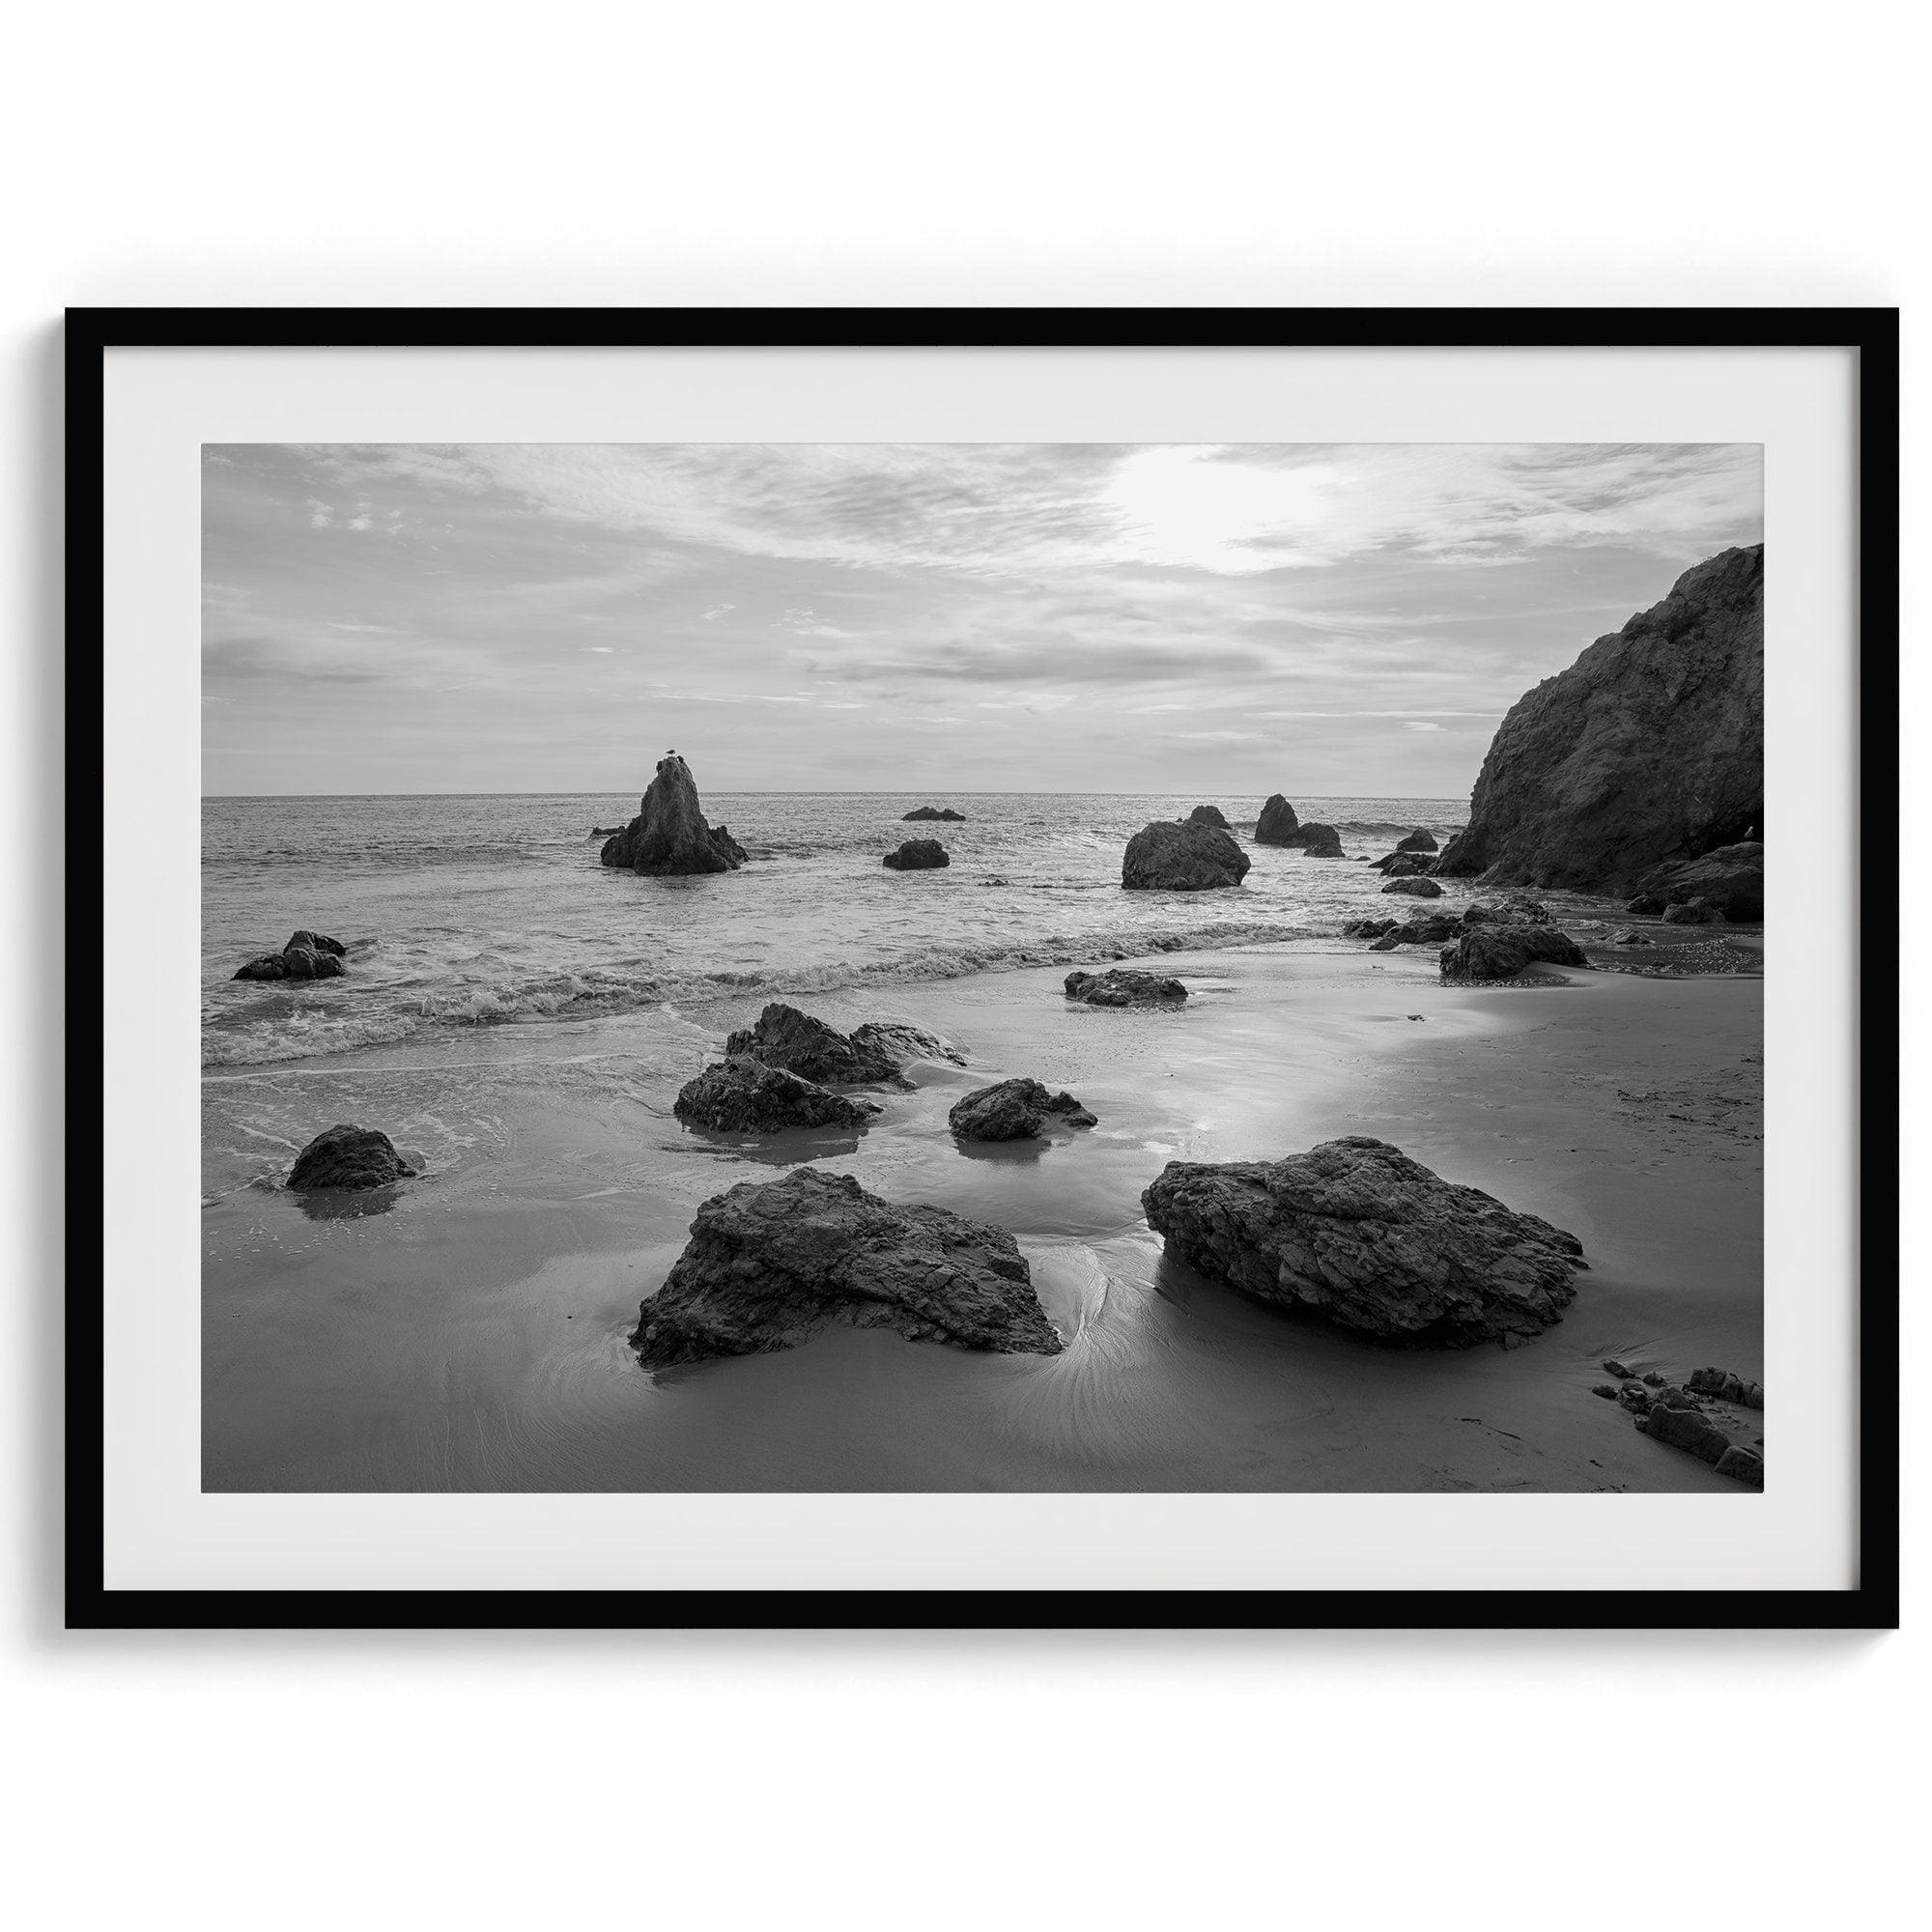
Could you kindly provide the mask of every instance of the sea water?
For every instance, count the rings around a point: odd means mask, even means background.
[[[1249,841],[1260,797],[1216,799],[1255,863],[1240,890],[1191,894],[1123,892],[1119,871],[1125,840],[1149,821],[1184,817],[1201,799],[1180,795],[805,793],[706,793],[705,811],[744,845],[750,862],[734,873],[660,880],[602,867],[594,829],[626,823],[639,802],[616,795],[549,795],[216,798],[203,802],[203,1065],[233,1068],[344,1053],[478,1027],[591,1019],[740,994],[786,996],[960,976],[1008,966],[1097,963],[1112,957],[1328,936],[1365,910],[1383,881],[1362,864],[1418,826],[1444,839],[1467,815],[1457,799],[1297,799],[1299,816],[1335,825],[1350,858],[1328,862]],[[323,982],[237,982],[235,969],[304,926],[348,945],[347,976]],[[952,860],[946,870],[893,872],[880,860],[903,838],[937,837]],[[928,802],[964,811],[965,823],[903,823],[904,812]]]

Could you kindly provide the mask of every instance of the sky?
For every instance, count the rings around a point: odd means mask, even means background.
[[[703,790],[1082,791],[1428,797],[1466,795],[1500,718],[1523,692],[1665,593],[1685,568],[1730,545],[1761,540],[1761,461],[1757,445],[231,445],[203,449],[203,774],[206,793],[640,792],[665,750],[680,750]]]

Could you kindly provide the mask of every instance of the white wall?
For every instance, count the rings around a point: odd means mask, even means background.
[[[1925,447],[1922,74],[1890,6],[1338,7],[694,7],[348,4],[298,10],[184,0],[171,7],[43,6],[10,22],[1,150],[1,541],[9,720],[0,993],[29,1082],[0,1148],[13,1263],[0,1311],[7,1591],[0,1668],[9,1902],[28,1926],[1020,1924],[1619,1925],[1655,1913],[1857,1923],[1919,1889],[1917,1814],[1906,1809],[1928,1682],[1924,1637],[1233,1637],[492,1639],[65,1637],[54,1630],[46,1503],[58,1362],[45,1140],[56,1122],[47,1048],[61,837],[47,730],[58,628],[53,317],[64,302],[1905,302],[1910,449]],[[1927,1360],[1922,1266],[1907,1279],[1907,1362]],[[1908,1504],[1922,1492],[1922,1436],[1909,1434]],[[121,961],[106,996],[137,996],[138,963]],[[1910,675],[1907,716],[1925,714],[1922,649]],[[1909,910],[1911,956],[1925,958],[1925,917]]]

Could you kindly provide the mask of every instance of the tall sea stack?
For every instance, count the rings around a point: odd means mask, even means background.
[[[1684,573],[1665,599],[1590,645],[1569,668],[1541,683],[1511,709],[1495,735],[1472,793],[1468,828],[1449,842],[1433,868],[1436,876],[1484,874],[1491,883],[1626,894],[1664,863],[1688,860],[1756,835],[1763,818],[1763,547],[1730,549]]]
[[[699,874],[733,870],[745,862],[747,855],[724,827],[710,828],[702,813],[695,781],[685,761],[673,752],[658,762],[656,773],[640,802],[640,813],[601,847],[601,864],[655,876]]]

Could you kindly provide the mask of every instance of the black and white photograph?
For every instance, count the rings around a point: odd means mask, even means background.
[[[207,442],[201,450],[200,1449],[205,1492],[1685,1492],[1748,1513],[1770,1479],[1764,1267],[1766,730],[1766,468],[1756,442]]]

